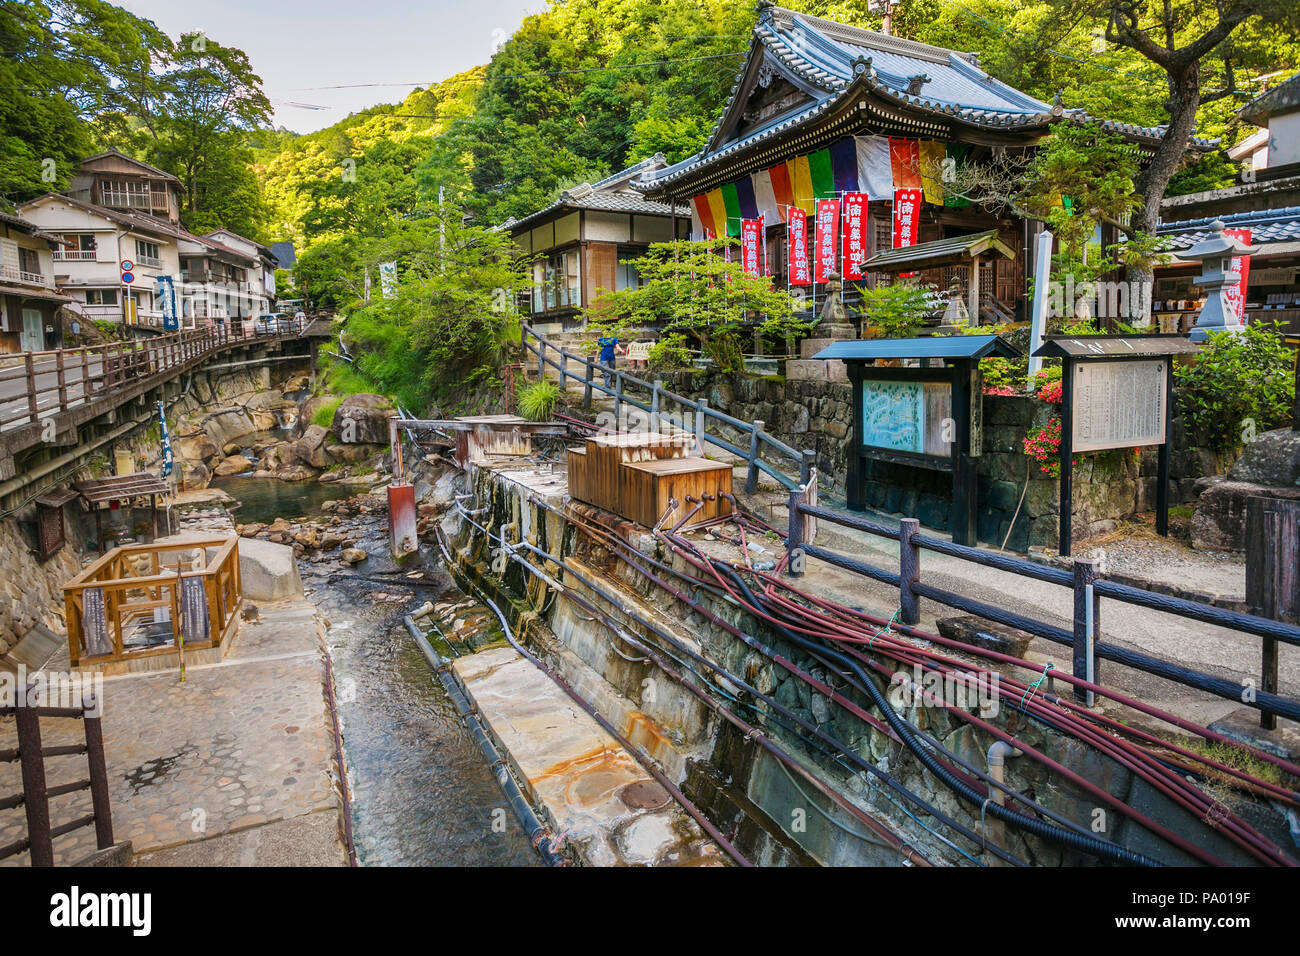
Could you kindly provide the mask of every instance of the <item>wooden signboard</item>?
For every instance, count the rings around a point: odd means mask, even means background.
[[[1168,397],[1166,374],[1167,359],[1123,361],[1086,361],[1073,363],[1072,448],[1077,452],[1162,444],[1165,440]]]
[[[113,649],[108,630],[104,589],[99,587],[83,589],[82,594],[82,638],[86,656],[95,656],[111,654]]]

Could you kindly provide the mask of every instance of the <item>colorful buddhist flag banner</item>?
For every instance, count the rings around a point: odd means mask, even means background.
[[[812,215],[815,211],[815,198],[811,175],[809,156],[799,156],[787,162],[793,196],[793,203],[801,209],[807,215]]]
[[[718,234],[735,237],[739,237],[742,217],[739,201],[737,188],[736,184],[724,184],[720,189],[724,205],[726,220],[725,227]]]
[[[893,248],[901,248],[916,244],[919,231],[919,223],[920,209],[923,197],[922,190],[917,187],[895,190],[893,206]]]
[[[808,158],[813,197],[818,200],[838,198],[834,177],[831,156],[829,149],[821,149],[809,154]]]
[[[1238,321],[1244,323],[1245,319],[1246,294],[1250,265],[1250,256],[1234,256],[1231,265],[1232,270],[1240,274],[1239,283],[1226,290],[1226,296],[1235,311]],[[1249,246],[1252,239],[1252,230],[1240,228],[1224,229],[1224,235],[1236,240],[1245,245]]]
[[[726,221],[727,215],[721,191],[716,189],[709,192],[707,196],[713,219],[713,231],[715,236],[726,236]]]
[[[815,282],[827,282],[830,274],[836,271],[838,226],[840,213],[840,202],[836,199],[824,199],[817,202],[815,221],[815,239],[814,246]]]
[[[753,174],[752,181],[759,214],[766,223],[777,223],[784,220],[784,216],[774,190],[770,170],[763,170]]]
[[[752,179],[746,175],[735,184],[739,207],[740,216],[744,219],[757,219],[760,214],[757,204],[754,185]]]
[[[836,194],[855,192],[859,190],[858,179],[857,152],[854,139],[849,136],[833,143],[829,148]]]
[[[692,200],[693,238],[698,240],[703,238],[707,232],[712,231],[713,215],[706,194],[696,195]]]
[[[943,169],[947,155],[944,143],[932,140],[919,142],[918,148],[920,173],[925,200],[931,204],[944,205]]]
[[[787,164],[783,163],[770,168],[768,171],[774,194],[779,210],[777,221],[783,222],[787,220],[789,208],[794,205],[794,198],[792,185]]]
[[[761,275],[760,266],[759,250],[762,227],[761,221],[757,219],[744,219],[741,225],[741,264],[744,271],[750,275],[757,276]]]
[[[790,206],[787,223],[788,243],[789,283],[793,286],[805,286],[811,283],[811,277],[806,234],[807,224],[805,214],[798,206]]]
[[[858,136],[854,138],[857,166],[857,189],[870,195],[882,198],[892,196],[894,189],[889,143],[887,138],[880,136]]]
[[[891,169],[894,191],[905,189],[921,189],[919,145],[916,140],[890,137],[889,142]]]
[[[861,192],[849,192],[844,195],[843,258],[842,276],[846,280],[860,280],[866,278],[861,266],[866,259],[867,245],[867,226],[868,194]]]
[[[971,146],[967,144],[950,143],[945,146],[946,159],[951,161],[951,167],[954,171],[964,165]],[[950,187],[944,190],[943,204],[948,207],[962,207],[970,204],[969,200],[963,196],[954,192]]]

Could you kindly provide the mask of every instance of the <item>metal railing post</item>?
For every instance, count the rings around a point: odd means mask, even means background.
[[[754,420],[751,433],[748,460],[748,469],[746,478],[745,489],[746,494],[752,494],[756,492],[758,476],[758,467],[757,463],[759,450],[760,433],[765,423],[761,420]]]
[[[788,495],[788,534],[786,543],[787,555],[787,573],[791,576],[802,576],[806,565],[802,548],[804,536],[805,517],[800,510],[804,492],[799,489],[793,489]]]
[[[98,701],[94,694],[88,694],[82,699],[83,715],[92,801],[98,849],[104,849],[114,844],[109,791],[102,734],[101,717],[90,715],[98,712]]]
[[[800,469],[799,476],[799,485],[806,486],[810,480],[816,460],[816,451],[806,449],[801,451]]]
[[[920,549],[912,538],[919,533],[920,524],[917,518],[902,518],[900,524],[899,596],[900,621],[905,624],[913,625],[919,623],[919,597],[913,587],[920,578]]]
[[[621,412],[623,401],[624,385],[625,385],[622,373],[615,371],[615,380],[616,378],[614,411],[615,419],[615,431],[622,431],[621,420]]]
[[[1095,649],[1100,626],[1099,609],[1100,601],[1092,584],[1100,577],[1098,560],[1089,558],[1076,558],[1073,562],[1073,675],[1093,683],[1099,683],[1100,678]],[[1075,699],[1093,707],[1095,695],[1077,686],[1074,691]]]
[[[650,424],[650,431],[658,433],[660,429],[660,393],[662,386],[662,378],[654,378],[651,399]]]
[[[592,402],[592,396],[593,390],[592,386],[594,370],[593,363],[588,359],[584,358],[584,384],[583,407],[589,409]]]
[[[696,453],[699,457],[705,454],[705,440],[707,412],[709,405],[707,398],[699,398],[696,404],[694,427],[694,431],[696,443]]]
[[[24,804],[27,821],[30,859],[32,867],[50,867],[54,865],[47,789],[38,712],[25,698],[15,709],[16,725],[20,757]]]
[[[538,357],[538,382],[542,381],[545,376],[545,364],[546,342],[539,338],[537,351]]]

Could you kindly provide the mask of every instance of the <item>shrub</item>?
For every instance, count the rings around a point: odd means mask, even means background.
[[[550,419],[560,398],[560,389],[556,383],[543,379],[520,388],[518,395],[518,410],[520,415],[531,421],[545,421]]]
[[[914,336],[928,318],[936,312],[938,303],[932,287],[912,285],[905,282],[897,282],[890,285],[879,284],[875,289],[862,290],[859,308],[854,312],[869,325],[878,328],[881,338],[908,338]]]
[[[312,414],[311,424],[331,428],[335,413],[342,401],[342,397],[336,397],[318,407]]]
[[[686,337],[679,333],[669,333],[664,335],[650,347],[647,358],[650,367],[657,370],[668,371],[690,367],[692,363],[692,354],[686,346]]]
[[[1188,433],[1193,442],[1223,452],[1233,452],[1256,433],[1284,426],[1291,421],[1295,390],[1291,354],[1284,342],[1277,323],[1258,322],[1236,331],[1209,331],[1206,342],[1192,362],[1175,366],[1175,397],[1186,419]]]

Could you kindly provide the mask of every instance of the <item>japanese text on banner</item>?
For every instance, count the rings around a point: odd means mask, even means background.
[[[866,277],[861,266],[866,258],[867,245],[866,236],[868,195],[862,192],[848,192],[844,197],[843,267],[842,272],[843,278],[847,280],[860,280]]]
[[[840,205],[839,200],[819,200],[816,209],[815,258],[815,281],[820,282],[827,282],[830,274],[836,271],[837,245],[837,232],[839,219]]]
[[[802,286],[811,284],[811,276],[806,236],[807,224],[806,217],[802,209],[796,206],[791,206],[788,211],[788,239],[789,283],[793,286]]]

